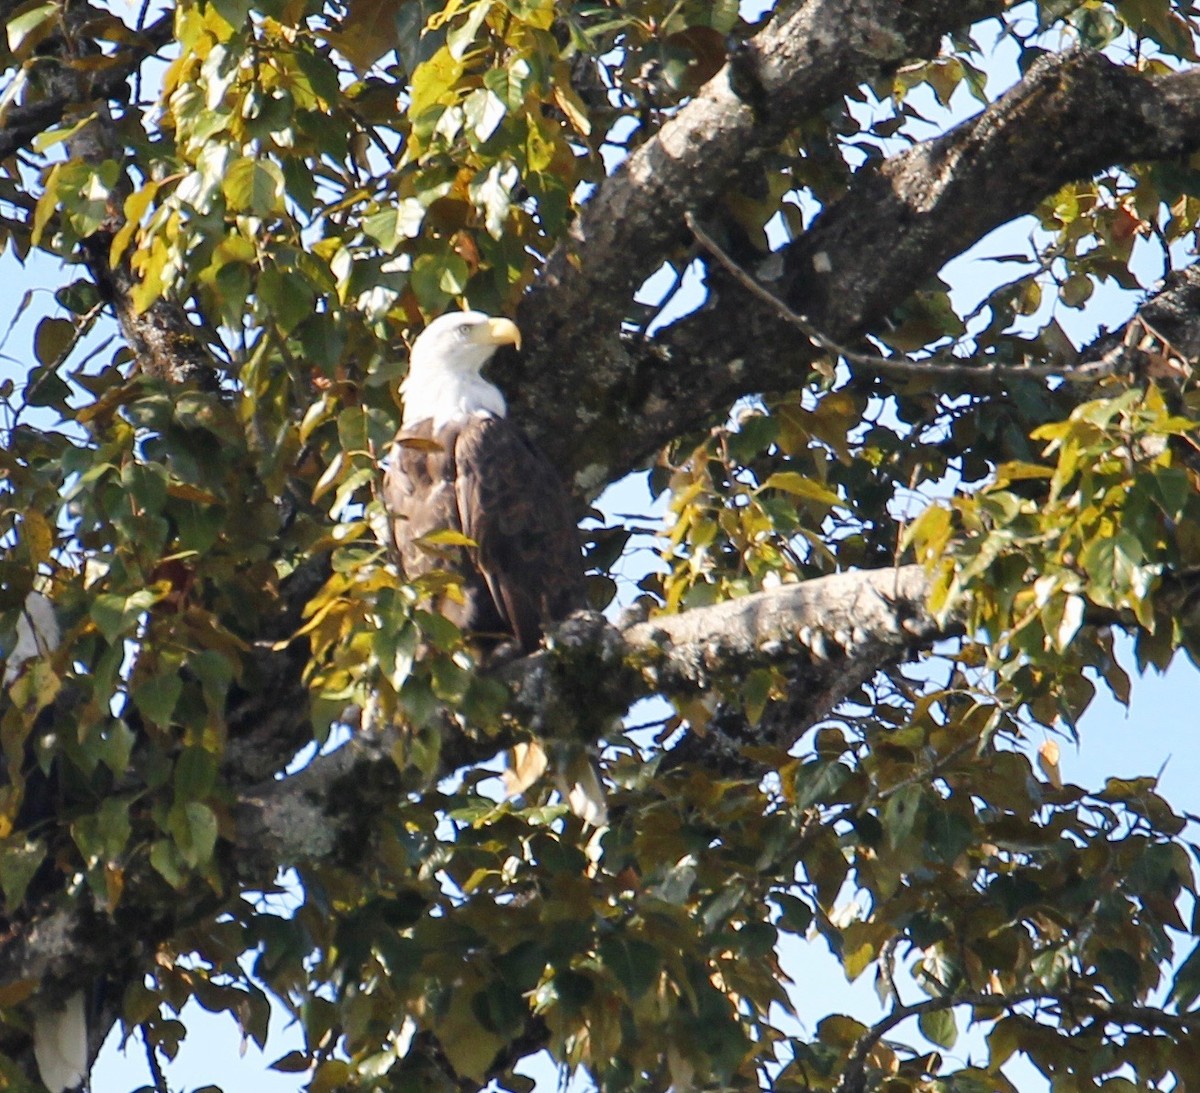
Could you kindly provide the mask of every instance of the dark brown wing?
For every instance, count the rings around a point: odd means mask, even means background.
[[[458,500],[462,531],[477,544],[476,561],[501,616],[525,652],[538,647],[545,625],[562,619],[585,604],[582,563],[577,532],[565,486],[552,465],[513,424],[502,418],[478,417],[463,424],[455,448]]]
[[[548,461],[511,422],[491,417],[476,417],[444,426],[435,436],[429,420],[400,433],[393,447],[383,486],[383,499],[393,522],[393,531],[403,570],[411,579],[441,569],[457,573],[465,602],[442,596],[434,607],[461,628],[483,635],[514,635],[525,652],[537,647],[545,625],[584,605],[584,588],[577,532],[565,487]],[[478,545],[474,549],[431,547],[416,540],[443,529],[461,532]]]
[[[431,545],[420,540],[440,530],[463,532],[455,483],[455,454],[461,423],[451,423],[434,435],[431,419],[400,431],[393,444],[383,482],[383,501],[391,519],[393,535],[403,573],[412,580],[440,570],[455,574],[462,591],[462,599],[447,594],[436,597],[430,606],[462,629],[482,633],[506,634],[512,632],[493,605],[491,594],[473,558],[461,547]]]

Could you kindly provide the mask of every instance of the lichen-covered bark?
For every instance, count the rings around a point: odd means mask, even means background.
[[[782,252],[782,271],[768,286],[828,336],[845,341],[876,327],[924,280],[996,227],[1024,213],[1063,184],[1114,164],[1175,157],[1200,147],[1200,73],[1192,71],[1161,77],[1138,76],[1091,52],[1046,57],[998,102],[951,131],[858,174],[849,192]],[[553,315],[556,293],[572,298],[573,285],[544,285],[527,306],[533,346],[520,374],[529,386],[517,409],[551,450],[558,444],[576,470],[578,491],[589,496],[635,466],[672,437],[719,414],[744,393],[789,389],[803,376],[818,350],[776,313],[726,279],[718,279],[707,306],[648,339],[631,341],[597,355],[586,337],[577,342]],[[599,236],[586,254],[586,264],[624,266],[625,256]],[[684,213],[674,202],[642,211],[676,228]],[[584,408],[605,407],[605,412],[577,418],[578,399],[563,406],[562,391],[589,392]],[[705,172],[703,149],[693,148],[692,171]]]
[[[634,290],[673,252],[688,242],[684,212],[704,209],[742,174],[753,170],[755,157],[778,142],[797,123],[840,99],[846,92],[911,58],[931,55],[943,35],[1004,9],[996,0],[935,0],[917,5],[888,0],[819,0],[811,3],[783,3],[766,26],[700,92],[606,180],[549,259],[542,277],[523,303],[519,320],[528,334],[528,353],[511,364],[502,382],[514,394],[513,409],[535,431],[551,455],[570,459],[575,467],[605,466],[609,481],[630,467],[606,466],[606,453],[622,448],[613,442],[620,431],[644,432],[637,426],[642,402],[627,403],[622,396],[640,383],[639,366],[656,366],[627,352],[618,335]],[[711,414],[719,404],[702,385],[692,387]],[[667,366],[672,372],[687,371],[689,362],[677,358]],[[602,483],[594,470],[585,481],[589,493]],[[581,408],[594,411],[590,422],[576,416]],[[643,453],[656,445],[634,437]],[[591,437],[599,438],[601,451],[591,452]]]

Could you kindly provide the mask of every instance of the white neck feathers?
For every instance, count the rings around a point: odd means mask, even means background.
[[[413,367],[400,386],[404,406],[403,425],[408,428],[426,419],[432,419],[435,431],[447,424],[474,416],[505,417],[507,408],[503,395],[497,387],[486,380],[475,369],[463,369],[442,365],[437,365],[423,368]]]
[[[501,344],[520,344],[520,333],[509,319],[491,317],[480,312],[470,311],[445,314],[431,321],[414,342],[410,356],[409,372],[399,388],[404,404],[403,425],[409,427],[430,418],[437,430],[448,423],[479,415],[505,417],[506,403],[500,390],[482,377],[481,372]]]

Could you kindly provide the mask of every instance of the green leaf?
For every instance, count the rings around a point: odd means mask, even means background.
[[[285,270],[276,265],[269,265],[260,274],[257,286],[258,299],[281,330],[289,333],[312,314],[316,301],[316,295],[311,285],[305,277],[295,270]]]
[[[522,104],[532,79],[532,70],[527,59],[518,55],[509,64],[507,68],[491,69],[483,75],[484,85],[510,110],[517,110]]]
[[[363,223],[363,229],[368,236],[376,240],[384,251],[392,253],[406,240],[415,238],[419,235],[426,211],[423,205],[414,198],[404,198],[396,206],[383,209],[366,217]]]
[[[230,28],[236,30],[242,27],[249,17],[251,11],[255,6],[251,0],[212,0],[213,6]]]
[[[927,1039],[938,1046],[948,1050],[953,1047],[957,1039],[957,1028],[953,1010],[948,1008],[927,1011],[921,1014],[918,1019],[918,1025],[921,1032]]]
[[[132,823],[129,815],[130,801],[127,797],[109,796],[102,802],[96,814],[97,830],[101,840],[102,850],[105,860],[115,861],[124,853],[132,831]]]
[[[298,1050],[293,1050],[271,1063],[268,1068],[285,1073],[302,1073],[308,1071],[313,1065],[313,1058],[308,1054]]]
[[[490,89],[482,88],[471,92],[463,102],[465,120],[476,145],[481,145],[493,136],[501,124],[507,112],[505,102]]]
[[[473,203],[483,212],[486,230],[494,239],[500,239],[503,235],[512,201],[512,195],[520,179],[517,167],[511,162],[498,162],[476,176],[470,184],[469,193]]]
[[[200,747],[184,748],[176,762],[174,772],[174,783],[176,798],[180,800],[201,800],[209,796],[215,784],[217,772],[217,758],[212,752]]]
[[[143,613],[160,600],[164,593],[144,589],[127,596],[116,593],[102,593],[96,596],[89,609],[89,615],[110,645],[132,630]]]
[[[789,932],[801,935],[805,934],[812,922],[814,915],[813,911],[807,903],[795,896],[785,893],[773,893],[770,898],[780,908],[780,914],[776,924],[781,928]]]
[[[540,30],[549,30],[553,24],[555,12],[554,0],[504,0],[504,6],[519,20]]]
[[[201,802],[189,801],[172,807],[168,817],[168,827],[183,861],[193,867],[202,866],[211,860],[218,834],[217,819],[211,808]]]
[[[1094,285],[1090,277],[1085,274],[1077,273],[1070,276],[1063,285],[1059,294],[1059,298],[1066,307],[1081,309],[1094,292]]]
[[[28,884],[45,858],[47,849],[43,840],[21,837],[7,839],[0,846],[0,886],[3,890],[6,906],[10,912],[16,909],[24,899]]]
[[[989,1072],[996,1073],[1020,1046],[1023,1028],[1022,1019],[1006,1016],[996,1023],[987,1036],[989,1054],[988,1067]]]
[[[136,735],[123,719],[111,718],[104,725],[94,746],[94,754],[114,775],[123,776],[128,772],[133,748],[136,741]]]
[[[493,5],[492,0],[478,0],[470,8],[467,18],[447,33],[446,41],[451,57],[460,62],[470,47],[474,44],[480,28]]]
[[[152,723],[165,727],[171,723],[172,717],[182,691],[183,681],[175,671],[169,669],[164,673],[150,677],[139,683],[132,693],[133,701],[141,713]]]
[[[42,319],[37,326],[34,341],[35,354],[39,362],[47,366],[55,364],[66,352],[73,343],[75,336],[75,326],[68,319],[48,317]]]
[[[747,718],[752,725],[758,723],[770,698],[775,682],[775,673],[765,668],[755,668],[748,674],[742,686],[742,699]]]
[[[1200,943],[1192,951],[1175,973],[1171,986],[1169,1001],[1179,1012],[1190,1011],[1200,997]]]
[[[796,806],[800,811],[816,804],[827,805],[836,800],[837,794],[850,776],[850,770],[842,763],[819,760],[807,763],[797,771],[795,790],[797,799]]]
[[[283,211],[284,181],[282,171],[273,161],[263,159],[242,157],[233,161],[225,171],[221,184],[222,191],[231,208],[236,211],[248,211],[259,217],[265,218]]]
[[[181,888],[185,882],[186,874],[180,853],[174,841],[163,839],[157,841],[151,846],[150,855],[150,861],[153,868],[174,888]]]
[[[599,950],[601,961],[623,987],[630,1001],[636,1003],[657,981],[662,965],[662,957],[656,947],[639,939],[611,936],[600,943]]]
[[[430,310],[438,310],[450,299],[464,292],[469,274],[469,270],[464,259],[456,253],[435,255],[420,255],[414,263],[411,278],[412,286],[422,304]]]
[[[307,1087],[309,1093],[333,1093],[350,1085],[353,1075],[349,1064],[339,1059],[325,1059],[318,1067]]]

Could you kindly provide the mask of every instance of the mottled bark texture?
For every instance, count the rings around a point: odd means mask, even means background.
[[[1098,54],[1080,52],[1045,57],[992,106],[943,135],[857,173],[848,192],[780,253],[779,273],[768,286],[826,335],[843,342],[881,326],[891,311],[948,261],[1064,184],[1115,164],[1174,158],[1200,148],[1200,71],[1151,78],[1122,69]],[[722,412],[742,393],[790,389],[802,380],[818,351],[773,311],[727,279],[719,280],[707,306],[650,337],[597,351],[589,342],[580,354],[568,325],[539,303],[562,292],[582,314],[594,314],[574,296],[577,273],[557,287],[550,279],[531,295],[526,309],[532,349],[521,366],[522,398],[516,409],[545,446],[575,467],[578,491],[589,496],[634,467],[669,439]],[[648,273],[669,254],[668,246],[647,254],[644,242],[655,237],[647,222],[641,233],[596,235],[580,269],[625,267],[634,253]],[[627,197],[619,210],[623,218],[659,222],[676,233],[683,213],[667,200],[643,209]],[[686,173],[705,174],[706,153],[698,136],[688,148]],[[610,179],[620,190],[633,188],[626,173]],[[706,193],[699,191],[693,208],[702,219]],[[567,391],[584,392],[584,401],[565,398]]]

